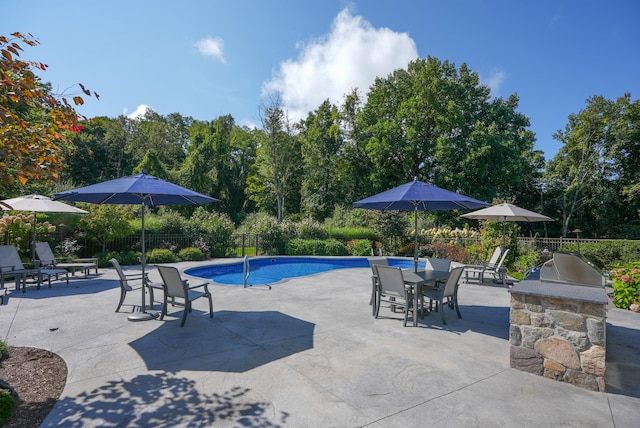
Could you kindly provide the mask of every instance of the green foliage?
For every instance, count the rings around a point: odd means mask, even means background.
[[[222,213],[208,212],[202,207],[198,207],[191,217],[186,221],[187,231],[191,236],[200,236],[194,244],[212,257],[225,257],[233,247],[232,236],[235,231],[234,223],[229,215]],[[204,242],[206,248],[202,245],[196,245],[196,242]]]
[[[355,240],[347,241],[347,247],[350,253],[354,256],[367,256],[371,255],[371,241],[367,239],[359,239]]]
[[[118,238],[122,238],[132,233],[132,229],[129,222],[131,216],[131,212],[126,206],[105,204],[103,205],[93,205],[87,214],[84,215],[78,225],[80,232],[85,239],[98,242],[102,245],[102,252],[106,252],[106,244]]]
[[[613,280],[614,298],[614,303],[617,308],[628,309],[633,304],[640,305],[640,262],[637,261],[623,266],[619,266],[609,272]]]
[[[341,240],[366,239],[375,241],[380,240],[380,235],[372,230],[367,228],[361,227],[327,227],[326,232],[329,237]]]
[[[0,341],[0,360],[8,355],[9,351],[9,347],[8,346],[4,341]]]
[[[327,233],[324,227],[318,222],[312,219],[308,218],[303,219],[294,223],[293,227],[296,234],[301,237],[308,239],[315,238],[322,239],[327,237]]]
[[[408,235],[407,231],[409,227],[406,214],[401,212],[395,211],[386,212],[374,211],[375,217],[375,221],[372,226],[373,230],[380,236],[384,246],[389,253],[397,253],[401,245],[407,241]]]
[[[516,279],[522,279],[527,270],[541,265],[552,258],[552,253],[546,249],[542,250],[530,249],[525,252],[521,252],[517,259],[513,263],[511,266],[510,273],[514,273]]]
[[[178,258],[184,261],[201,261],[205,259],[205,255],[201,249],[193,247],[182,248],[178,253]]]
[[[3,241],[11,245],[15,245],[20,254],[27,254],[30,247],[30,238],[33,228],[33,223],[35,219],[34,214],[26,214],[18,213],[15,215],[3,215],[0,219],[0,236],[4,237]],[[37,223],[37,233],[51,233],[55,231],[56,227],[45,221]]]
[[[560,251],[579,252],[583,258],[588,260],[601,270],[609,269],[613,266],[618,265],[623,265],[640,260],[640,241],[622,240],[605,240],[597,242],[580,243],[579,248],[577,244],[561,246]]]
[[[14,410],[17,406],[17,402],[10,392],[6,390],[0,389],[0,426],[10,419],[12,415]]]
[[[286,238],[293,232],[289,223],[279,223],[275,217],[266,213],[251,213],[241,225],[239,229],[239,233],[259,234],[259,247],[262,253],[273,255],[284,254]]]
[[[147,254],[147,263],[172,263],[178,261],[176,257],[170,249],[156,248],[152,250]]]
[[[124,266],[139,265],[140,261],[141,253],[132,251],[119,252],[115,251],[111,251],[106,253],[102,253],[97,255],[99,267],[103,268],[108,267],[112,267],[112,264],[108,261],[113,258],[114,258],[118,261],[120,265]]]
[[[306,255],[329,256],[343,256],[349,254],[347,247],[339,241],[335,239],[327,239],[323,240],[315,239],[300,239],[299,238],[288,240],[285,246],[285,255]]]

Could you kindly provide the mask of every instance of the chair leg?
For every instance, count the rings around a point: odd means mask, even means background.
[[[376,299],[375,310],[374,318],[378,318],[381,301],[381,295],[379,291],[378,291]]]
[[[183,327],[186,321],[187,315],[189,311],[190,313],[190,302],[188,301],[184,303],[186,304],[185,305],[181,322],[180,327]]]
[[[166,293],[164,294],[163,307],[161,313],[160,320],[163,320],[164,316],[168,313],[167,312],[168,301]]]
[[[444,309],[444,299],[441,299],[439,303],[440,309],[441,318],[444,325],[446,325],[447,324],[445,312],[446,312]]]
[[[212,299],[212,295],[210,293],[207,295],[209,302],[210,318],[213,318],[213,308]]]
[[[121,287],[121,293],[119,302],[115,312],[118,312],[120,309],[124,301],[126,295],[126,291],[124,291]]]
[[[462,318],[457,299],[457,297],[454,297],[452,300],[453,303],[455,307],[458,317],[458,318]]]

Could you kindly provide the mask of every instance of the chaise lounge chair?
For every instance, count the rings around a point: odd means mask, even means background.
[[[59,263],[53,253],[48,242],[37,242],[35,249],[38,258],[43,268],[71,269],[73,275],[75,276],[75,271],[80,270],[84,272],[85,278],[87,278],[91,269],[95,269],[96,275],[98,272],[98,266],[97,259],[78,259],[73,262],[67,262]]]
[[[65,269],[47,268],[25,268],[23,263],[15,246],[11,245],[0,246],[0,288],[4,288],[5,277],[13,277],[15,281],[16,290],[20,290],[20,285],[22,282],[22,292],[26,292],[27,279],[31,278],[37,283],[37,287],[40,288],[43,276],[47,276],[49,288],[51,287],[51,277],[53,276],[58,280],[60,275],[66,275],[67,285],[69,282],[68,277],[68,273]]]

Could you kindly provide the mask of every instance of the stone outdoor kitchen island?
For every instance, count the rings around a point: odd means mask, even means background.
[[[539,278],[523,280],[511,289],[510,328],[510,366],[514,368],[591,390],[603,392],[605,388],[606,320],[606,307],[608,302],[603,279],[601,285],[592,283],[588,284],[572,283],[559,280],[555,268],[551,270],[554,278],[546,281],[544,267]]]

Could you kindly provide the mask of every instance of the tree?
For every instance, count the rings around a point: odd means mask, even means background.
[[[639,103],[630,101],[630,95],[626,95],[613,102],[601,96],[594,96],[587,99],[585,108],[578,113],[570,115],[565,129],[554,134],[554,138],[563,144],[557,155],[548,163],[545,178],[547,186],[547,199],[562,222],[562,236],[566,236],[573,228],[584,230],[584,236],[619,236],[636,237],[638,232],[625,231],[622,225],[637,224],[640,201],[635,194],[634,189],[640,176],[638,164],[640,154],[638,149],[640,121],[638,113]]]
[[[12,184],[16,178],[22,185],[31,179],[44,180],[56,179],[64,166],[65,154],[73,149],[68,136],[70,132],[78,131],[78,115],[75,111],[73,105],[81,105],[85,102],[82,97],[77,95],[72,98],[73,106],[64,96],[52,94],[50,85],[44,84],[34,71],[46,71],[48,65],[35,61],[27,61],[19,59],[24,45],[32,47],[39,45],[39,41],[30,34],[24,35],[17,32],[11,34],[11,39],[0,35],[0,142],[0,181],[3,185]],[[79,84],[85,95],[91,96],[92,92]],[[92,93],[98,98],[98,93]]]
[[[262,121],[263,130],[257,151],[255,167],[248,180],[250,196],[261,208],[269,208],[274,201],[278,223],[283,221],[285,210],[285,204],[289,195],[294,192],[300,195],[296,188],[299,171],[299,166],[301,162],[299,142],[293,134],[285,111],[282,107],[279,99],[274,99],[272,106],[265,109]]]
[[[369,93],[367,102],[361,113],[362,133],[367,140],[366,153],[373,165],[370,175],[372,191],[378,192],[411,180],[415,177],[453,191],[458,191],[483,200],[492,200],[495,196],[511,197],[519,192],[522,181],[532,170],[537,170],[536,157],[532,154],[535,137],[531,131],[526,129],[530,125],[528,118],[517,112],[518,98],[515,94],[506,99],[490,100],[490,89],[479,82],[479,76],[464,64],[458,69],[450,62],[429,57],[411,62],[406,70],[397,70],[385,79],[377,78]]]
[[[102,252],[106,253],[106,245],[116,239],[124,237],[132,233],[132,229],[129,220],[132,216],[130,207],[124,206],[104,204],[102,205],[92,206],[91,210],[81,218],[78,226],[85,239],[95,241],[100,243],[102,248]]]
[[[303,173],[301,177],[302,205],[304,212],[317,220],[322,221],[332,213],[334,206],[338,203],[344,203],[345,192],[340,179],[339,166],[339,161],[344,151],[344,146],[340,128],[339,110],[327,100],[321,106],[298,125],[300,132],[301,151],[303,163]]]

